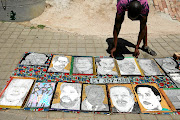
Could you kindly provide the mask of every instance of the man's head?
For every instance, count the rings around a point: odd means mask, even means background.
[[[128,18],[131,18],[129,19],[134,20],[138,18],[142,9],[142,6],[140,2],[136,0],[134,0],[129,3],[128,12]]]
[[[118,60],[118,64],[120,68],[120,71],[127,73],[133,73],[135,70],[135,66],[131,61],[125,60],[120,60],[122,61]]]
[[[77,102],[79,102],[81,94],[81,84],[71,83],[63,83],[60,88],[61,92],[60,97],[60,104],[64,107],[66,108],[74,106]]]
[[[74,58],[76,69],[80,72],[89,71],[87,70],[93,69],[92,58],[88,57],[77,57],[75,58]]]
[[[132,109],[134,105],[134,95],[130,89],[124,86],[113,86],[115,87],[111,87],[110,90],[110,96],[113,104],[116,108],[117,109],[119,110],[117,111],[124,112],[130,112]]]
[[[159,92],[154,86],[146,85],[137,85],[135,88],[135,92],[136,92],[139,98],[139,100],[145,109],[150,110],[162,110],[161,103],[160,105],[161,100],[161,96]]]
[[[102,87],[97,85],[89,85],[85,87],[85,90],[88,102],[93,105],[98,105],[103,103],[105,96],[104,91]]]
[[[101,59],[96,59],[97,64],[98,62],[98,67],[102,67],[100,68],[103,69],[103,70],[108,72],[109,70],[109,72],[112,71],[113,67],[114,69],[114,59],[112,58],[99,58]]]
[[[64,56],[56,56],[53,58],[52,65],[53,63],[53,68],[58,71],[62,71],[67,65],[69,62],[68,58]]]
[[[166,68],[167,69],[172,70],[178,67],[178,65],[173,59],[169,58],[164,58],[163,61],[162,67]]]

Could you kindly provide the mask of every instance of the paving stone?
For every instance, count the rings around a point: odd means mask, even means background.
[[[96,114],[94,116],[95,120],[110,120],[110,115],[106,115]]]
[[[139,114],[125,114],[125,118],[128,120],[140,120],[141,118]]]
[[[159,43],[155,42],[156,43],[152,43],[151,42],[152,46],[157,47],[161,46]]]
[[[28,116],[26,120],[50,120],[46,118],[40,118]]]
[[[173,120],[180,120],[180,115],[169,115],[171,116]]]
[[[64,118],[77,118],[78,116],[78,114],[76,113],[68,113],[64,112]]]
[[[40,44],[40,48],[48,48],[49,46],[49,44]],[[51,44],[50,43],[50,45],[51,45]]]
[[[79,117],[89,117],[93,118],[94,117],[94,113],[86,113],[80,112],[79,115]]]
[[[58,51],[62,53],[66,53],[68,49],[69,48],[58,48]]]
[[[58,47],[58,44],[50,44],[50,48]]]
[[[79,117],[79,119],[77,120],[94,120],[94,118],[92,117]]]
[[[169,115],[155,115],[157,119],[158,120],[172,120],[172,117]]]
[[[31,47],[32,44],[31,43],[25,44],[26,43],[22,44],[21,48],[22,47],[27,48]]]
[[[59,48],[68,48],[68,44],[59,44]]]
[[[27,116],[28,115],[18,115],[10,113],[4,112],[0,112],[1,119],[0,117],[0,119],[5,120],[26,120]]]
[[[87,51],[86,50],[85,48],[77,48],[77,52],[79,53],[83,53]]]
[[[100,52],[98,53],[102,52],[106,52],[107,51],[103,48],[95,48],[97,53]]]
[[[44,39],[46,39],[50,40],[54,37],[51,35],[47,36],[45,36]]]
[[[86,52],[81,52],[79,53],[78,51],[77,55],[80,56],[87,56]]]
[[[77,46],[77,44],[69,44],[69,47],[76,48]]]
[[[155,115],[147,114],[140,114],[142,120],[157,120],[157,119]]]
[[[88,53],[85,55],[90,56],[96,56],[96,53]]]
[[[61,41],[58,43],[63,44],[65,43],[68,44],[68,40],[60,40]]]
[[[45,111],[39,112],[41,111],[36,111],[31,113],[34,113],[32,114],[34,118],[35,117],[42,118],[47,118],[48,114],[48,112],[43,112]]]
[[[77,43],[77,40],[71,39],[73,40],[69,39],[69,43],[74,44],[72,43]]]
[[[12,35],[8,38],[15,39],[19,37],[19,35]]]
[[[67,118],[63,120],[79,120],[76,118],[72,118],[74,119],[70,118]]]
[[[48,52],[49,50],[49,48],[41,48],[40,47],[39,52],[45,53],[43,52]]]
[[[114,114],[110,115],[111,120],[126,120],[125,117],[125,115],[117,114],[112,115]]]
[[[43,43],[49,44],[50,42],[51,44],[51,40],[43,40]]]
[[[50,43],[55,44],[59,44],[60,42],[60,40],[50,40]]]
[[[86,48],[87,53],[95,53],[95,49],[93,48]]]
[[[77,52],[76,48],[68,48],[67,52]]]

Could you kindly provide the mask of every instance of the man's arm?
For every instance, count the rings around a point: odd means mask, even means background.
[[[114,41],[114,47],[111,51],[111,56],[114,57],[113,55],[113,51],[114,53],[116,51],[117,43],[118,36],[121,28],[121,26],[124,20],[124,13],[120,15],[119,16],[116,12],[116,15],[114,27],[113,33]]]
[[[142,18],[140,20],[140,32],[139,32],[137,44],[135,48],[135,57],[138,57],[139,53],[139,50],[138,49],[142,39],[144,38],[146,31],[147,33],[146,29],[147,31],[146,26],[147,20],[147,16],[142,16]]]

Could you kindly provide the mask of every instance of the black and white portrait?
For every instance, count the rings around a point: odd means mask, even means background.
[[[107,92],[103,90],[106,89],[105,84],[104,86],[103,84],[104,88],[102,86],[98,85],[87,85],[85,86],[83,86],[83,92],[82,98],[84,98],[84,99],[81,104],[81,110],[86,111],[109,111],[109,109],[107,97],[107,93],[104,92]],[[85,87],[85,90],[84,88]]]
[[[170,100],[172,104],[173,104],[176,109],[180,110],[180,89],[163,89],[167,96]]]
[[[157,62],[162,68],[166,73],[171,73],[180,72],[178,63],[173,59],[171,58],[155,58],[155,59]]]
[[[23,65],[37,65],[46,66],[46,61],[48,60],[48,56],[44,54],[34,53],[29,53],[25,54],[25,55],[20,64]]]
[[[134,98],[135,98],[133,93],[129,87],[117,85],[118,86],[112,86],[110,89],[110,98],[112,102],[113,103],[111,103],[113,107],[112,108],[112,112],[125,112],[136,113],[140,113],[140,109],[138,104],[139,103],[135,102]]]
[[[171,78],[171,79],[176,85],[179,89],[180,87],[180,73],[171,73],[167,75]]]
[[[57,86],[54,98],[53,97],[53,101],[51,107],[51,108],[56,109],[74,110],[80,110],[80,103],[81,93],[81,89],[82,85],[78,83],[59,83]]]
[[[146,76],[161,75],[163,75],[155,62],[156,61],[154,61],[150,59],[137,59],[138,62],[145,75]]]
[[[125,58],[122,60],[117,60],[117,61],[121,75],[141,75],[141,73],[136,63],[134,58]]]
[[[69,73],[70,71],[71,56],[64,56],[58,55],[54,55],[51,62],[50,66],[48,70],[48,72],[56,72]]]
[[[118,75],[117,70],[115,65],[114,60],[113,58],[95,58],[95,60],[97,68],[97,74],[102,75]]]
[[[93,61],[92,57],[74,57],[73,72],[73,74],[93,74]]]

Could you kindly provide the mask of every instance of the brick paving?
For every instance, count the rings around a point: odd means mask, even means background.
[[[77,55],[86,56],[110,56],[106,51],[108,47],[106,39],[110,37],[104,36],[90,36],[76,35],[71,33],[55,32],[50,31],[46,28],[42,30],[43,29],[30,29],[30,27],[23,26],[17,23],[4,22],[0,22],[0,63],[1,61],[0,68],[0,88],[1,90],[4,86],[20,60],[24,52],[52,53],[55,54]],[[0,110],[0,120],[5,120],[3,119],[10,120],[12,119],[17,120],[45,120],[47,119],[56,120],[114,120],[118,119],[119,120],[137,120],[141,119],[143,120],[147,119],[152,120],[172,120],[172,119],[176,120],[180,119],[180,116],[176,115],[161,115],[129,114],[125,114],[105,115],[101,115],[90,113],[69,113],[50,111],[52,112],[36,112],[20,110]],[[167,57],[172,56],[174,52],[180,52],[180,34],[166,34],[162,35],[148,34],[148,42],[149,46],[155,50],[159,54],[155,57]],[[124,34],[120,36],[130,42],[134,44],[136,43],[137,35],[129,34]],[[153,58],[153,57],[144,52],[140,50],[140,54],[139,58]],[[126,47],[130,52],[134,52],[134,48],[130,47]],[[132,54],[122,54],[125,56],[132,56]]]

